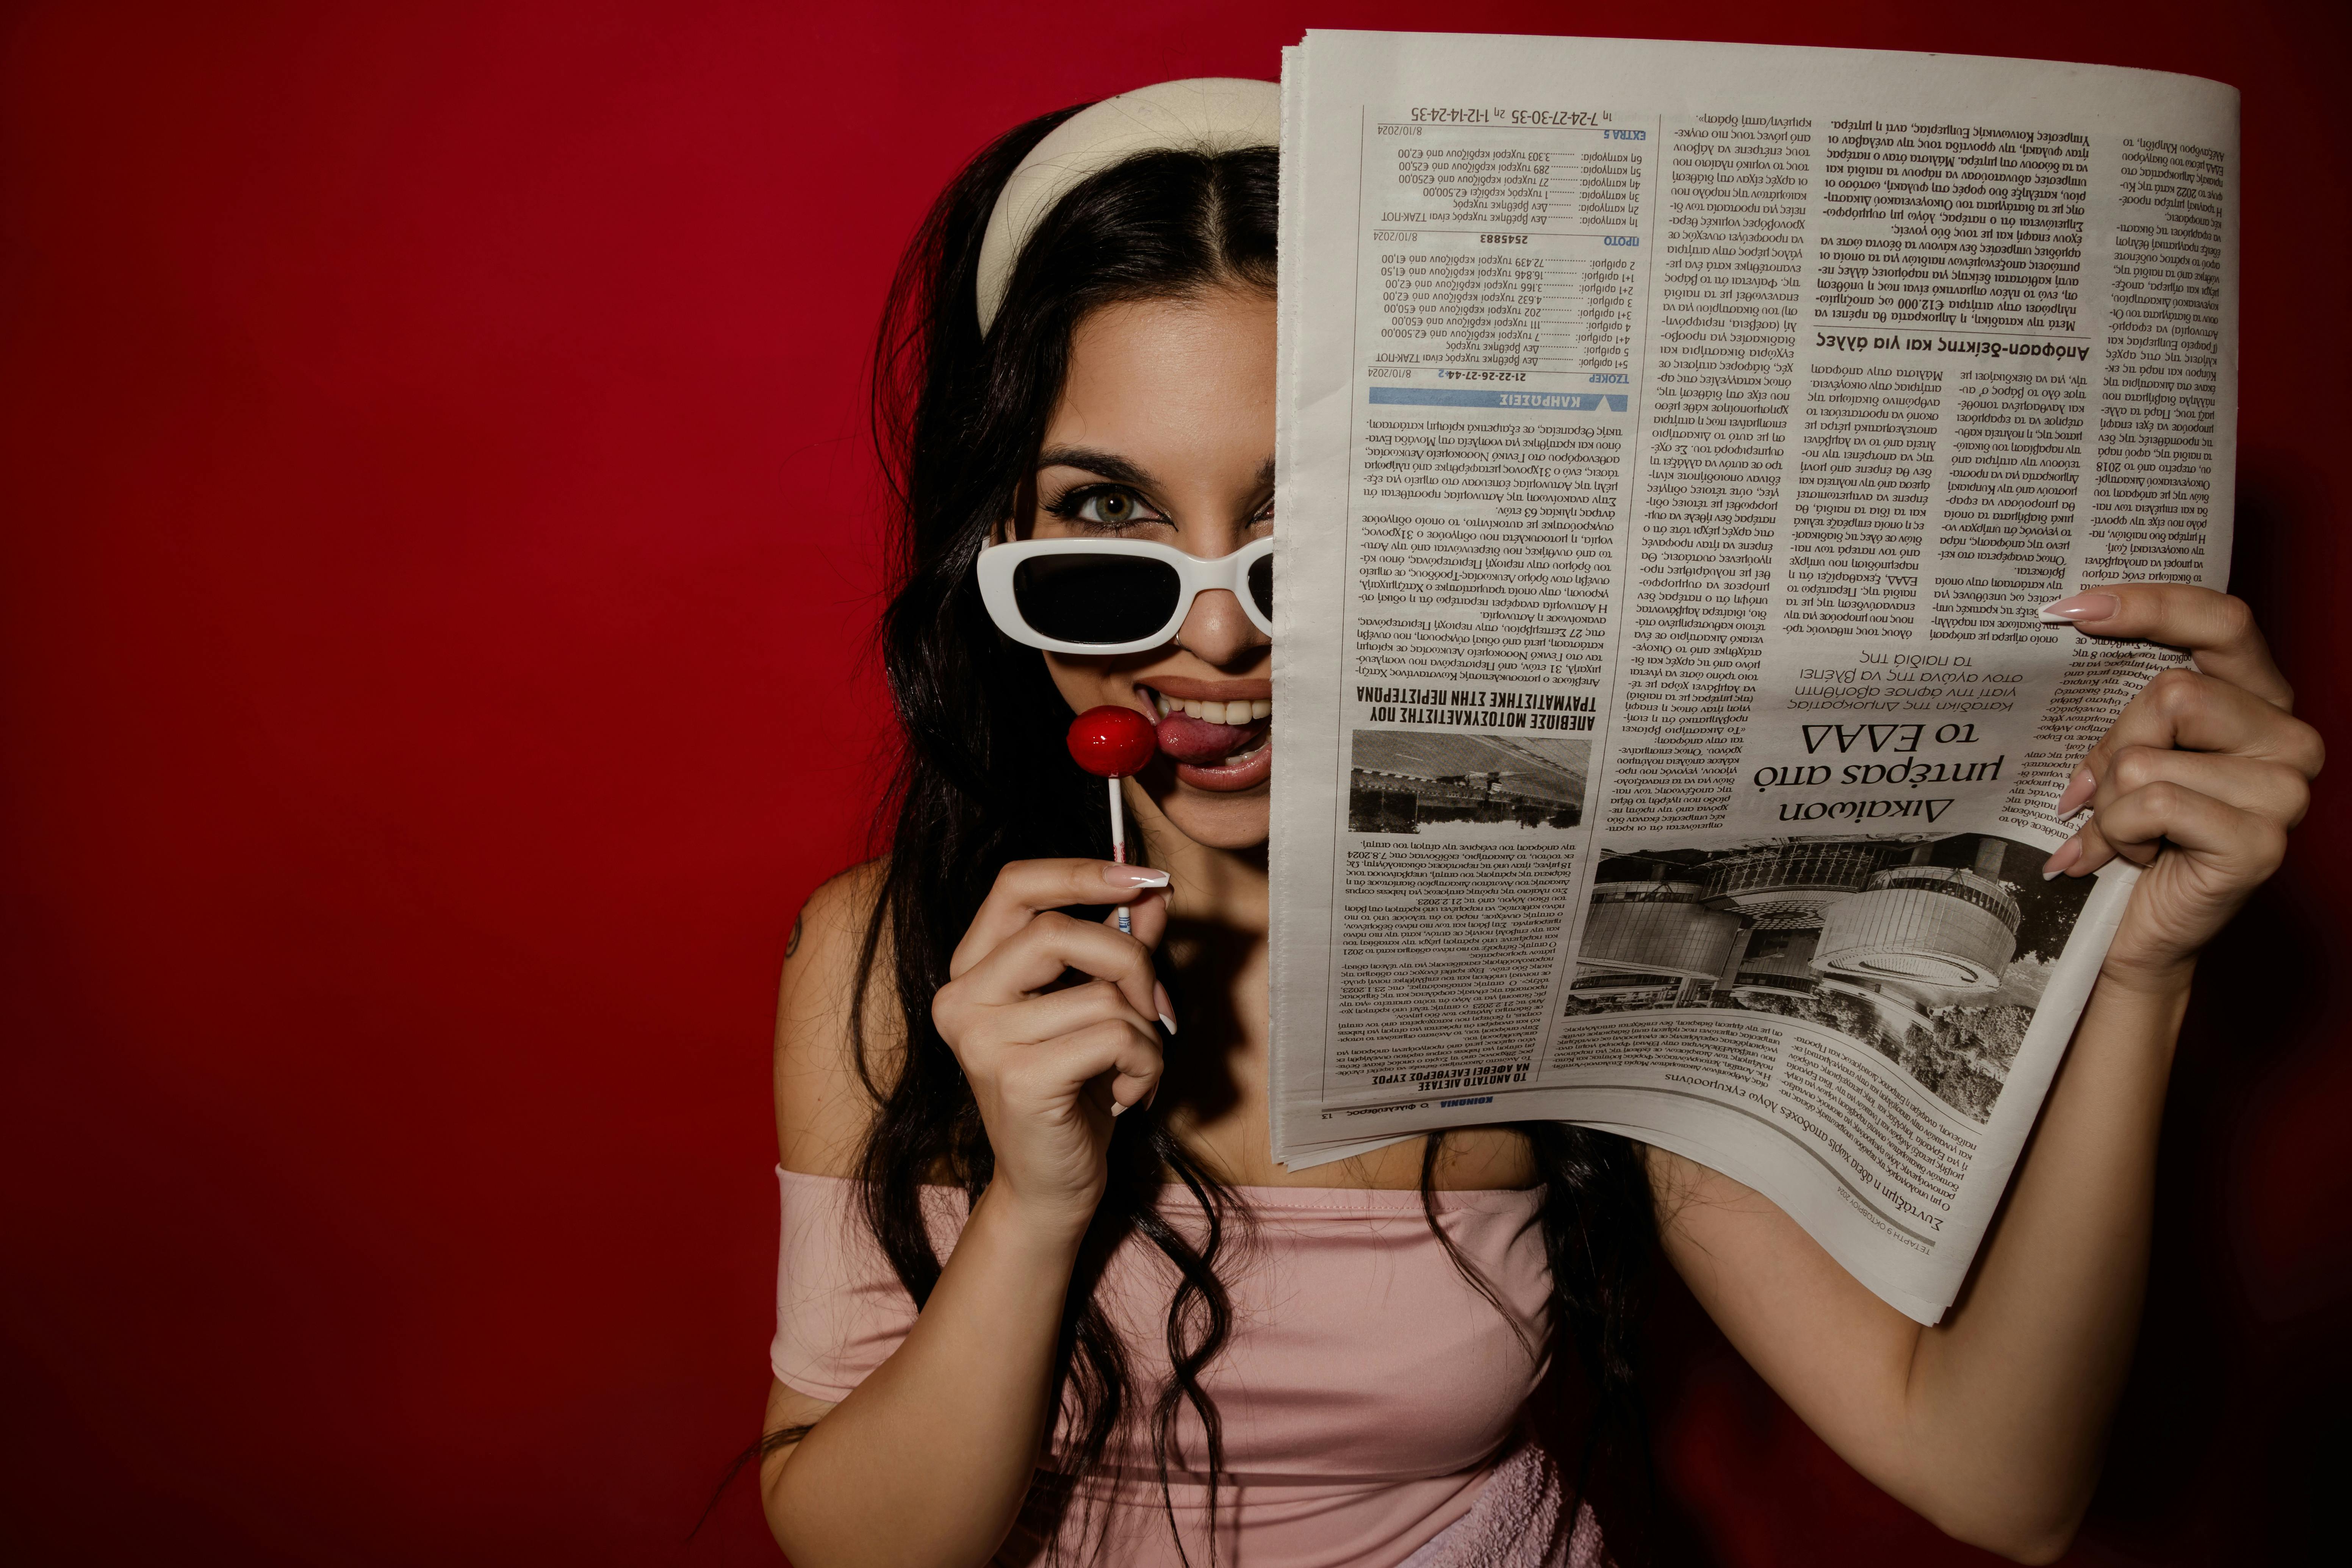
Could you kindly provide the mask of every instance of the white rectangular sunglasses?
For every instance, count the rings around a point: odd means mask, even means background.
[[[1066,538],[1025,541],[988,546],[977,557],[977,574],[983,603],[998,628],[1021,644],[1062,653],[1100,655],[1145,651],[1173,641],[1199,593],[1218,588],[1233,592],[1254,626],[1272,637],[1274,539],[1266,536],[1221,558],[1203,560],[1167,544],[1133,540]]]

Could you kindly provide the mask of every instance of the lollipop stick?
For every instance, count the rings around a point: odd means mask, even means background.
[[[1144,714],[1131,708],[1106,703],[1076,715],[1066,741],[1072,758],[1083,770],[1107,780],[1115,862],[1127,864],[1121,776],[1138,772],[1149,763],[1156,749],[1155,729]],[[1116,925],[1122,933],[1131,933],[1129,910],[1123,905],[1118,907]]]
[[[1123,796],[1120,778],[1112,775],[1106,781],[1108,787],[1111,835],[1115,863],[1127,864],[1126,843],[1124,826]],[[1129,912],[1126,905],[1120,905],[1117,912],[1118,929],[1124,934],[1131,934]]]

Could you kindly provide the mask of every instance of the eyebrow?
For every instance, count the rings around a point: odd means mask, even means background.
[[[1067,467],[1087,470],[1115,482],[1130,485],[1144,490],[1155,489],[1159,481],[1147,470],[1113,453],[1097,449],[1072,447],[1058,447],[1044,449],[1037,460],[1037,468]],[[1276,460],[1268,456],[1258,471],[1258,487],[1271,490],[1276,482]]]
[[[1149,490],[1156,489],[1159,482],[1149,471],[1113,453],[1086,447],[1059,447],[1045,449],[1038,458],[1037,468],[1067,467],[1087,470],[1113,481]]]

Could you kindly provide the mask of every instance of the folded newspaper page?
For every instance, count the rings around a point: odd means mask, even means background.
[[[1317,32],[1285,58],[1277,685],[1284,753],[1275,824],[1274,1150],[1296,1169],[1445,1126],[1550,1117],[1605,1128],[1689,1156],[1763,1191],[1872,1289],[1920,1321],[1936,1321],[1961,1284],[2095,976],[2133,873],[2043,880],[2041,861],[2069,835],[2053,811],[2072,768],[2144,681],[2181,656],[2041,623],[2038,606],[2104,581],[2225,582],[2230,542],[2236,340],[2237,93],[2211,81],[2143,71],[1987,58],[1584,39]]]

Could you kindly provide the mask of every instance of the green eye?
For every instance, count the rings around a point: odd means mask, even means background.
[[[1126,487],[1108,484],[1078,487],[1044,506],[1045,510],[1066,520],[1108,530],[1122,531],[1148,521],[1160,521],[1140,496]]]

